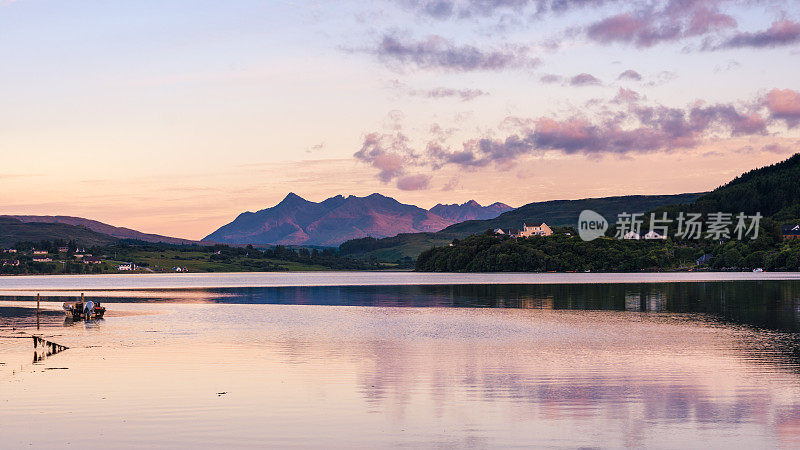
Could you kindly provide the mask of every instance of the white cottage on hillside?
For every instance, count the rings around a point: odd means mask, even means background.
[[[650,240],[653,239],[666,239],[666,236],[652,230],[650,231],[644,235],[644,239]]]
[[[542,222],[543,223],[524,223],[523,228],[518,234],[519,237],[542,236],[549,236],[553,234],[552,230],[549,226]]]

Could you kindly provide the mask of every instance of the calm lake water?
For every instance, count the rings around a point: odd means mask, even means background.
[[[3,446],[66,447],[388,447],[662,447],[799,447],[800,439],[800,282],[794,273],[755,278],[758,274],[719,274],[724,281],[684,281],[643,274],[618,275],[574,274],[567,276],[519,279],[517,273],[493,278],[501,284],[483,284],[467,275],[413,285],[402,273],[392,285],[390,273],[371,285],[337,285],[327,276],[281,274],[301,281],[292,283],[257,280],[248,288],[237,279],[197,288],[195,279],[168,283],[102,276],[85,283],[59,277],[0,280],[0,424]],[[86,323],[65,322],[59,305],[81,289],[108,308],[107,319]],[[50,356],[33,352],[33,333],[70,348]],[[32,300],[37,288],[46,292],[38,332]],[[136,283],[152,283],[143,290]]]

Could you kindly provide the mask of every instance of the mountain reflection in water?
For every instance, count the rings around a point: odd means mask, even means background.
[[[196,289],[122,290],[87,291],[88,296],[114,302],[199,302],[263,304],[410,307],[472,307],[540,309],[609,310],[621,311],[703,313],[720,319],[771,330],[800,331],[800,281],[725,281],[717,282],[563,284],[487,285],[318,286]],[[49,294],[47,300],[57,302],[74,301],[76,297]],[[31,300],[33,293],[26,296],[0,296],[0,300]]]
[[[112,314],[98,324],[68,327],[48,319],[42,333],[71,348],[0,380],[4,437],[9,446],[91,445],[96,436],[83,436],[80,424],[92,423],[109,446],[216,447],[377,447],[626,446],[643,447],[797,447],[800,443],[800,361],[797,350],[797,307],[800,290],[795,281],[765,282],[654,283],[575,285],[491,285],[304,287],[87,292],[87,298],[100,298]],[[0,359],[9,357],[26,322],[18,317],[32,296],[0,298],[0,347]],[[38,420],[49,424],[42,433],[28,433],[25,425]],[[72,296],[47,297],[43,304],[51,309]],[[94,383],[73,383],[69,380],[102,380],[102,390]],[[29,360],[30,342],[25,340],[25,359]]]

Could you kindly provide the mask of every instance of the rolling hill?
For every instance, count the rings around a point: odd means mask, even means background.
[[[75,241],[82,246],[106,245],[117,241],[117,238],[91,230],[85,227],[59,223],[44,223],[32,222],[26,223],[12,217],[0,217],[0,247],[11,247],[17,242],[26,241],[39,242],[45,240],[50,241],[54,240]]]
[[[761,213],[765,217],[770,217],[779,222],[793,223],[800,220],[800,152],[781,162],[746,172],[728,183],[698,198],[691,207],[694,212],[708,213],[717,211],[735,213],[743,212],[747,214]]]
[[[587,209],[597,212],[613,222],[618,214],[624,212],[645,212],[664,205],[692,203],[703,194],[697,193],[671,195],[640,195],[582,199],[578,200],[557,200],[531,203],[511,211],[502,214],[494,219],[462,222],[445,228],[441,232],[459,235],[468,235],[482,232],[488,229],[507,228],[519,229],[524,222],[544,222],[552,226],[574,226],[581,211]]]
[[[143,233],[132,229],[121,227],[117,227],[94,220],[77,217],[67,216],[45,216],[23,215],[9,215],[0,217],[5,218],[15,218],[23,223],[58,224],[63,224],[87,228],[95,232],[120,239],[128,239],[154,243],[164,243],[180,245],[189,244],[195,244],[200,242],[186,239]]]

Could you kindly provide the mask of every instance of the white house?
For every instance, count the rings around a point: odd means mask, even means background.
[[[652,231],[652,230],[645,234],[644,239],[666,239],[666,236],[663,235],[655,231]]]
[[[548,236],[553,234],[553,232],[549,226],[542,222],[543,223],[531,223],[533,224],[525,223],[523,225],[523,229],[519,232],[518,237],[543,236]]]
[[[131,271],[136,269],[136,267],[134,263],[123,263],[118,266],[118,270],[121,271]]]
[[[633,231],[630,231],[624,235],[623,238],[624,239],[635,240],[640,240],[641,238],[639,234]]]

